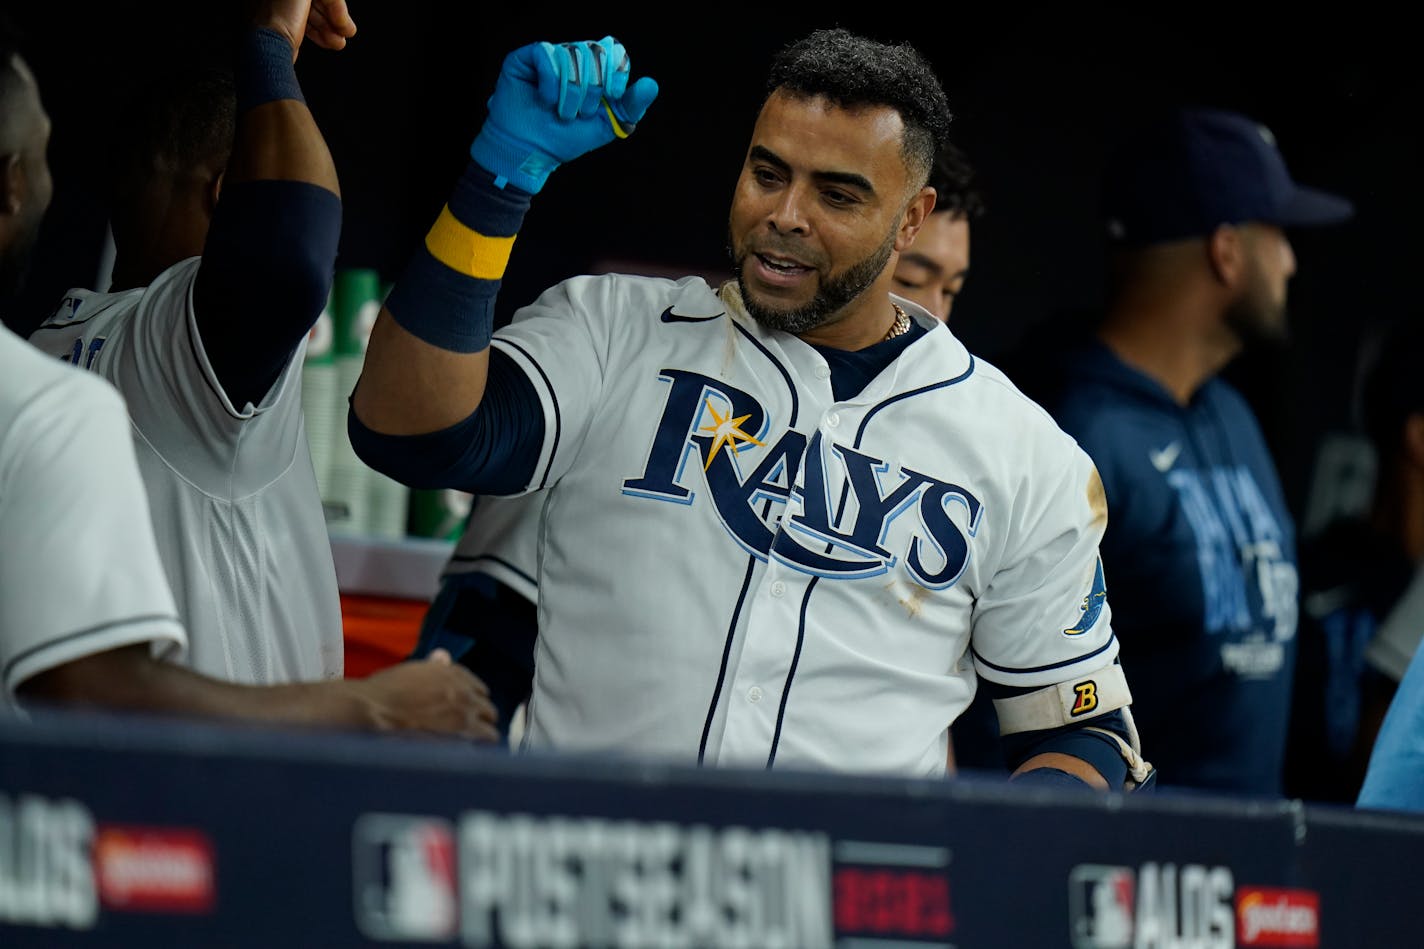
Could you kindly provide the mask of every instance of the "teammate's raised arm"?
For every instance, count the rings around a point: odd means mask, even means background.
[[[319,45],[339,50],[356,30],[342,0],[271,0],[258,5],[251,29],[240,38],[235,64],[236,110],[234,144],[221,183],[194,290],[195,317],[205,352],[219,382],[234,405],[260,404],[323,309],[331,283],[341,224],[339,189],[334,163],[298,85],[294,65],[304,35]]]
[[[334,267],[341,216],[334,166],[296,83],[293,60],[305,33],[320,45],[340,46],[354,30],[343,4],[326,0],[267,0],[243,6],[254,14],[217,45],[219,64],[173,66],[161,63],[116,111],[114,146],[103,153],[112,166],[113,281],[109,288],[72,287],[29,341],[39,349],[106,378],[123,394],[160,552],[190,644],[182,662],[199,672],[225,681],[266,684],[339,677],[343,667],[340,601],[329,539],[302,421],[299,347],[325,302]]]
[[[471,160],[447,204],[390,295],[372,332],[361,379],[352,398],[352,425],[387,435],[412,435],[443,430],[467,419],[481,403],[486,387],[493,306],[513,244],[531,199],[558,165],[632,132],[658,93],[657,83],[647,76],[632,81],[628,51],[611,36],[596,42],[533,43],[507,55],[488,106],[488,116],[471,147]]]

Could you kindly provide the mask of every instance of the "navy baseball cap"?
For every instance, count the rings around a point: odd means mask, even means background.
[[[1103,200],[1109,240],[1118,244],[1139,246],[1209,234],[1222,224],[1237,224],[1254,221],[1285,227],[1330,225],[1352,218],[1355,206],[1345,198],[1295,183],[1269,128],[1243,115],[1222,110],[1195,108],[1177,110],[1126,136],[1106,160]]]

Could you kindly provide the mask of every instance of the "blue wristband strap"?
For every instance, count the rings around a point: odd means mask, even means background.
[[[294,68],[292,46],[284,35],[273,29],[263,27],[247,30],[239,44],[234,78],[235,82],[238,114],[268,102],[287,99],[305,102]]]
[[[474,162],[469,162],[448,203],[386,300],[386,308],[401,327],[428,343],[453,352],[470,353],[486,349],[492,336],[494,305],[512,246],[532,197],[518,188],[497,188],[491,173]]]

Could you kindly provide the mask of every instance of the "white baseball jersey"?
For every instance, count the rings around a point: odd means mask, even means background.
[[[442,573],[442,579],[477,572],[491,576],[535,604],[538,599],[538,548],[544,493],[537,492],[510,498],[482,496],[476,498],[469,521]]]
[[[17,686],[36,674],[98,652],[148,641],[156,656],[177,656],[187,644],[156,548],[122,400],[113,387],[42,355],[8,330],[0,326],[0,545],[0,670],[4,670],[0,706],[11,706]]]
[[[1032,687],[1061,683],[1110,664],[1117,654],[1097,556],[1107,512],[1096,471],[1085,452],[997,369],[973,357],[947,328],[916,305],[905,305],[926,332],[853,399],[836,401],[824,357],[793,335],[765,329],[743,313],[733,284],[716,293],[701,278],[666,279],[607,275],[572,278],[549,289],[496,334],[493,345],[516,361],[540,394],[546,435],[530,490],[547,490],[539,571],[540,634],[527,745],[617,751],[726,765],[936,774],[945,772],[947,727],[974,696],[975,672],[1005,685]]]
[[[260,405],[232,406],[215,377],[196,328],[191,295],[200,258],[191,258],[168,269],[148,287],[116,293],[70,290],[57,312],[29,337],[41,350],[94,371],[114,383],[128,403],[134,441],[161,554],[190,639],[187,665],[204,674],[239,683],[268,684],[341,677],[344,666],[340,605],[334,564],[302,417],[300,391],[302,352],[296,354]]]

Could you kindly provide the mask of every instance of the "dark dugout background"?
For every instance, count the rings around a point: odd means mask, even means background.
[[[1358,206],[1354,221],[1331,229],[1291,233],[1300,269],[1291,285],[1292,337],[1283,347],[1244,355],[1226,371],[1254,404],[1279,463],[1291,506],[1308,530],[1311,491],[1358,488],[1359,475],[1315,463],[1327,436],[1352,429],[1354,389],[1374,332],[1395,321],[1420,318],[1416,294],[1421,206],[1420,84],[1411,34],[1393,13],[1356,3],[1311,21],[1304,9],[1242,3],[1141,8],[944,4],[862,8],[698,5],[623,6],[601,13],[550,6],[376,0],[351,4],[360,32],[342,53],[305,48],[297,66],[310,106],[327,136],[341,176],[346,216],[338,267],[374,267],[393,280],[439,210],[478,129],[504,54],[526,42],[616,36],[628,46],[636,72],[657,77],[663,91],[634,137],[557,170],[525,221],[501,295],[501,317],[564,275],[608,269],[723,273],[726,212],[772,52],[814,27],[841,25],[887,40],[911,40],[937,64],[956,114],[955,137],[979,169],[990,210],[974,227],[972,276],[955,310],[952,327],[980,355],[992,361],[1099,306],[1103,252],[1096,194],[1103,150],[1123,122],[1142,109],[1178,101],[1246,111],[1273,128],[1296,180],[1349,196]],[[66,287],[92,283],[104,239],[102,170],[108,114],[134,81],[173,59],[224,55],[239,4],[106,5],[102,8],[7,3],[55,124],[50,156],[57,191],[25,298],[6,307],[6,321],[22,332],[57,302]]]

